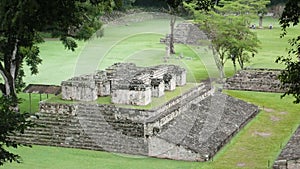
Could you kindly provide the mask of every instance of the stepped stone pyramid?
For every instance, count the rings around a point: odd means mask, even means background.
[[[199,45],[201,44],[201,40],[208,40],[208,38],[206,34],[202,31],[199,29],[199,25],[194,24],[189,22],[184,22],[176,25],[175,29],[174,27],[174,32],[173,34],[175,43],[185,44],[194,45]],[[170,39],[170,34],[169,34],[165,36],[167,37],[161,39],[160,42],[163,43],[169,43]]]
[[[258,107],[240,100],[231,97],[221,93],[210,86],[208,82],[197,83],[187,91],[176,97],[156,107],[149,109],[119,105],[114,103],[108,104],[100,104],[94,101],[72,101],[61,103],[56,103],[45,101],[40,102],[39,119],[35,119],[40,126],[28,129],[24,134],[12,138],[18,141],[24,143],[87,149],[139,155],[180,160],[195,161],[206,161],[212,158],[232,137],[258,113]]]

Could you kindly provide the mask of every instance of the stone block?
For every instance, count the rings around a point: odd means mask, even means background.
[[[61,85],[62,87],[62,99],[67,100],[87,101],[93,101],[97,99],[97,88],[95,84],[95,81],[89,80],[85,80],[87,81],[81,80],[83,81],[63,81]]]
[[[110,82],[108,81],[99,81],[101,82],[96,82],[97,87],[98,91],[98,96],[109,96],[111,91],[110,84]]]
[[[152,97],[160,97],[164,95],[165,86],[163,80],[161,79],[152,79],[151,82],[151,87]]]
[[[119,104],[123,104],[140,105],[146,105],[150,103],[151,103],[151,91],[150,87],[148,87],[144,89],[146,90],[135,91],[137,90],[132,90],[118,89],[114,91],[113,90],[112,99],[112,103]]]
[[[176,75],[176,85],[179,86],[184,86],[186,83],[186,70],[183,69],[182,71],[177,74]]]
[[[175,90],[176,86],[176,76],[175,76],[171,74],[167,73],[168,74],[165,74],[163,79],[164,81],[165,86],[165,90],[170,91],[171,91]]]

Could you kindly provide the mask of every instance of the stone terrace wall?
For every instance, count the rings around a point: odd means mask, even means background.
[[[274,169],[299,169],[300,167],[300,125],[292,137],[287,144],[285,148],[284,148],[279,156],[275,162],[273,166]]]
[[[280,70],[278,69],[243,69],[245,70],[241,70],[236,74],[232,77],[227,79],[225,84],[224,87],[225,89],[236,90],[245,90],[254,91],[273,92],[284,92],[283,88],[282,90],[281,88],[281,84],[278,78],[279,73],[280,75]]]

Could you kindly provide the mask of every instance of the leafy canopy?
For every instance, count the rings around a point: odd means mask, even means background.
[[[8,161],[10,162],[15,161],[20,162],[20,156],[12,153],[6,150],[6,148],[11,147],[16,148],[22,144],[18,143],[12,139],[11,140],[11,136],[21,133],[25,133],[24,132],[27,127],[34,127],[36,124],[31,120],[30,119],[30,114],[28,113],[21,113],[16,111],[12,108],[15,103],[13,99],[14,98],[8,97],[4,96],[0,97],[0,149],[0,166],[4,164],[4,163]]]
[[[287,95],[292,95],[295,99],[294,103],[300,103],[300,35],[295,35],[297,36],[289,40],[290,47],[288,50],[288,55],[279,57],[276,61],[278,63],[282,63],[286,66],[285,68],[279,76],[279,78],[282,83],[283,88],[287,90],[282,97],[286,96]],[[291,26],[295,26],[299,23],[300,11],[300,2],[297,0],[288,0],[285,7],[281,17],[280,16],[279,22],[281,25],[283,33],[282,33],[281,37],[285,36],[287,33],[287,28]]]

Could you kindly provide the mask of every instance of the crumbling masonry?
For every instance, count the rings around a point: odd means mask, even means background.
[[[182,86],[186,84],[186,71],[185,69],[175,65],[162,65],[151,67],[138,67],[132,63],[117,63],[103,71],[98,71],[94,74],[85,75],[71,78],[71,79],[62,82],[62,99],[66,100],[87,101],[93,101],[102,96],[106,96],[110,95],[112,98],[112,103],[119,104],[144,105],[151,103],[151,97],[160,97],[164,95],[164,91],[167,90],[172,91],[178,86]]]

